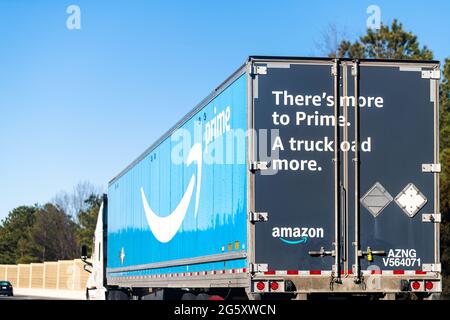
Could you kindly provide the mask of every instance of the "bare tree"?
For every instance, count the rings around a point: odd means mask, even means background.
[[[68,214],[72,215],[71,212],[72,210],[71,197],[68,192],[62,191],[52,198],[51,203],[62,210]]]
[[[85,201],[90,198],[91,195],[100,195],[102,192],[102,188],[94,185],[88,181],[81,181],[74,187],[71,193],[65,192],[67,191],[62,191],[53,198],[51,202],[56,206],[72,217],[76,218],[79,212],[87,210],[89,206]]]
[[[84,182],[80,182],[74,187],[73,192],[73,209],[75,214],[80,213],[78,212],[87,210],[88,206],[86,202],[87,199],[92,195],[96,195],[101,193],[101,189],[100,188],[95,186],[88,181],[82,181]]]
[[[340,29],[336,23],[330,23],[326,28],[321,31],[320,36],[320,40],[316,41],[315,42],[316,49],[319,51],[320,55],[328,57],[336,57],[338,54],[340,46],[343,40],[347,39],[348,37],[347,33],[344,28]]]

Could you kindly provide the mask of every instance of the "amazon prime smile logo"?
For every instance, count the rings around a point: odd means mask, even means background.
[[[272,237],[277,238],[281,241],[287,244],[292,245],[305,243],[311,238],[324,238],[324,229],[322,228],[293,227],[274,227],[272,230]]]
[[[186,215],[190,203],[193,196],[195,185],[195,209],[194,214],[196,219],[198,210],[199,200],[201,185],[202,163],[202,147],[201,143],[195,143],[192,147],[187,157],[186,164],[188,167],[193,162],[197,162],[197,172],[192,174],[185,192],[182,198],[174,210],[167,216],[162,217],[153,211],[148,202],[143,187],[141,187],[141,194],[142,202],[148,224],[152,232],[158,241],[165,243],[169,242],[176,234],[180,228]]]

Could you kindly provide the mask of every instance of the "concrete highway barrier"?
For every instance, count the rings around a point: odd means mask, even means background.
[[[86,283],[90,274],[83,269],[84,263],[79,259],[67,260],[53,261],[41,263],[22,264],[14,265],[0,265],[0,280],[9,280],[13,286],[15,295],[26,295],[60,299],[85,299],[85,293]]]

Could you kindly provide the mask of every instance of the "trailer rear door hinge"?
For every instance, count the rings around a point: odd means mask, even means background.
[[[250,263],[249,266],[249,272],[252,273],[267,272],[268,270],[268,264],[258,264]]]
[[[441,272],[441,264],[423,264],[422,266],[422,270],[426,272]]]
[[[331,71],[331,75],[336,76],[337,74],[337,67],[335,63],[333,66],[332,64]]]
[[[266,161],[255,161],[250,164],[250,171],[254,172],[262,170],[267,170],[269,167],[269,163]]]
[[[251,75],[266,75],[267,73],[267,66],[253,65],[253,69],[251,71]]]
[[[437,164],[422,164],[422,172],[437,173],[441,172],[441,164],[439,163],[435,163]]]
[[[359,75],[359,71],[358,71],[359,69],[357,64],[356,63],[352,66],[351,71],[352,77],[353,75],[355,77]]]
[[[427,79],[440,80],[441,76],[441,71],[438,69],[434,69],[436,70],[423,70],[422,73],[422,77],[423,79]]]
[[[257,222],[264,222],[268,221],[268,213],[266,212],[250,212],[250,222],[254,223]]]
[[[422,214],[422,222],[440,223],[441,221],[441,215],[440,213],[438,214]]]

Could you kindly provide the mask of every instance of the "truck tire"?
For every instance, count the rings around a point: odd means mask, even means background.
[[[181,300],[197,300],[197,296],[195,294],[188,292],[189,293],[184,293],[181,298]]]
[[[210,300],[208,299],[212,296],[210,295],[205,293],[201,293],[197,295],[196,300]]]
[[[129,298],[127,294],[123,291],[119,290],[112,290],[110,291],[109,291],[107,296],[107,300],[129,300]]]
[[[162,290],[158,290],[146,295],[143,295],[141,298],[141,300],[164,300],[164,291]]]

